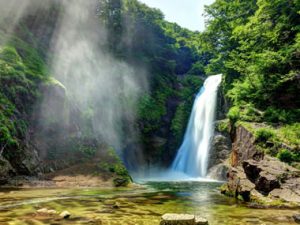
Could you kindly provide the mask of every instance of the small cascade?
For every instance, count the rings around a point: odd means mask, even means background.
[[[218,88],[220,84],[222,79],[222,75],[220,73],[219,75],[209,76],[205,81],[203,86],[197,95],[194,103],[182,145],[179,149],[175,159],[172,164],[171,169],[173,171],[184,173],[192,177],[205,177],[207,174],[207,169],[209,152],[214,130],[214,123],[216,107],[217,94]]]

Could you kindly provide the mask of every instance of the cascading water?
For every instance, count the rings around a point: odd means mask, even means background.
[[[182,145],[179,149],[176,157],[172,165],[171,170],[184,173],[192,177],[205,177],[207,173],[207,169],[209,152],[211,142],[214,130],[214,124],[215,112],[217,96],[217,91],[222,79],[222,75],[220,73],[219,75],[209,76],[205,81],[203,86],[197,95],[194,103]]]

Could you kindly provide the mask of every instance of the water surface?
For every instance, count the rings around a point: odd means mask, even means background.
[[[220,183],[212,182],[199,182],[192,181],[188,182],[149,182],[141,187],[133,188],[105,189],[17,189],[0,189],[0,224],[3,225],[35,224],[39,225],[44,224],[89,224],[134,225],[138,224],[143,225],[152,225],[159,224],[161,215],[165,213],[190,213],[200,215],[206,217],[209,221],[211,225],[249,225],[253,224],[268,225],[278,224],[282,225],[295,224],[292,219],[292,215],[300,211],[296,209],[256,209],[250,208],[246,205],[231,198],[221,195],[218,190]],[[68,210],[72,215],[70,219],[66,220],[61,220],[58,216],[37,214],[36,210],[42,208],[46,208],[58,211]]]

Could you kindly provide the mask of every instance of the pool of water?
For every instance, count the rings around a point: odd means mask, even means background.
[[[154,225],[159,224],[161,215],[165,213],[188,213],[200,215],[207,218],[209,221],[210,225],[251,225],[255,224],[266,225],[280,224],[281,225],[296,224],[292,218],[293,214],[299,213],[299,209],[258,209],[250,208],[246,205],[233,199],[220,194],[218,188],[222,184],[214,182],[200,182],[191,181],[187,182],[149,182],[139,187],[132,188],[100,189],[95,188],[89,189],[0,189],[0,225],[47,224],[85,224],[134,225],[138,224],[143,225]],[[54,215],[47,215],[36,213],[39,208],[44,208],[53,209],[59,212],[65,210],[69,211],[72,214],[70,219],[64,220]]]

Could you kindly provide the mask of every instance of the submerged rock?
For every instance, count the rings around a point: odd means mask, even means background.
[[[120,207],[120,203],[119,202],[115,202],[112,207],[112,208],[117,209],[121,208]]]
[[[38,213],[46,213],[44,214],[48,213],[48,209],[46,208],[40,208],[42,209],[38,209],[37,212]]]
[[[66,219],[70,217],[71,215],[71,213],[67,211],[63,211],[62,214],[61,212],[59,216],[64,219]]]
[[[162,216],[162,221],[161,219],[160,225],[208,225],[208,221],[204,218],[197,216],[196,216],[189,214],[179,214],[167,213]]]
[[[195,225],[208,225],[208,220],[202,217],[198,216],[196,216],[195,219]]]
[[[296,223],[300,224],[300,214],[297,214],[293,215],[293,218]]]
[[[53,215],[57,214],[57,211],[55,210],[48,210],[48,212],[47,213],[51,215]]]
[[[56,210],[53,210],[45,208],[40,208],[42,209],[39,209],[38,208],[37,213],[42,214],[54,215],[58,213],[57,212]]]

